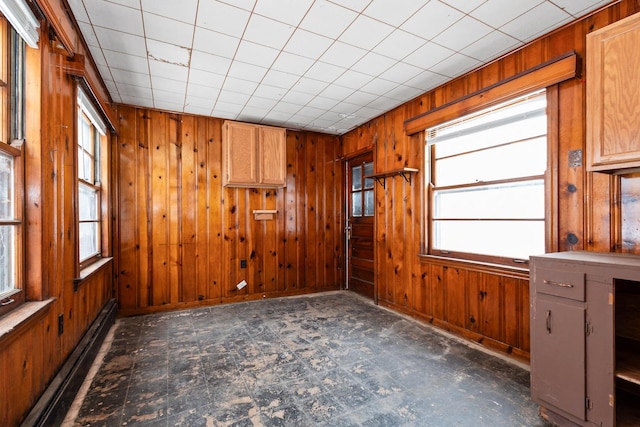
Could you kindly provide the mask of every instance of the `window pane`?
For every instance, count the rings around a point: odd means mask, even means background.
[[[14,195],[13,191],[14,163],[14,157],[0,152],[0,219],[14,219],[15,216],[14,211]]]
[[[356,193],[352,193],[352,216],[362,216],[362,193],[360,192],[354,192]]]
[[[373,162],[369,162],[364,164],[364,176],[368,176],[373,175],[374,171],[373,168]],[[365,178],[364,185],[364,189],[373,188],[374,184],[374,179],[372,178]]]
[[[491,181],[529,176],[543,175],[546,169],[546,137],[503,146],[491,148],[462,155],[436,160],[436,176],[435,185],[440,186],[446,186]],[[455,141],[447,141],[442,144],[451,143],[455,145]],[[436,144],[436,151],[440,148]]]
[[[16,226],[0,226],[0,294],[13,290],[15,286],[14,266],[15,248],[14,244]]]
[[[368,190],[364,192],[365,199],[364,200],[364,216],[374,216],[374,191],[372,190]]]
[[[356,166],[352,167],[352,190],[357,191],[355,190],[360,190],[362,187],[362,166]]]
[[[93,220],[98,220],[98,192],[94,189],[84,184],[80,183],[79,186],[79,198],[78,202],[79,208],[79,217],[80,221]]]
[[[99,230],[98,223],[93,222],[79,223],[80,261],[83,261],[97,254],[98,254],[98,236]]]
[[[511,218],[522,219],[543,219],[545,214],[544,207],[544,180],[534,180],[479,187],[434,191],[434,219],[449,219],[507,219]]]
[[[434,248],[444,250],[526,259],[531,255],[541,254],[545,252],[545,226],[543,220],[537,221],[437,221],[433,221]]]
[[[95,144],[93,138],[93,126],[89,120],[83,115],[82,126],[82,132],[81,137],[82,145],[84,149],[88,154],[93,155],[95,148]]]
[[[84,170],[80,178],[90,183],[95,183],[94,164],[94,158],[84,152],[84,159],[83,164]]]

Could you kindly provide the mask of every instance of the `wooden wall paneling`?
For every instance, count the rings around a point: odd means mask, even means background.
[[[321,267],[323,279],[322,284],[323,288],[329,285],[338,283],[336,279],[337,265],[335,254],[335,243],[334,239],[335,235],[333,231],[335,227],[335,210],[336,206],[335,193],[338,192],[332,189],[341,187],[336,187],[334,179],[335,175],[333,168],[335,159],[334,154],[335,144],[333,138],[323,136],[322,141],[321,162],[323,182],[319,189],[321,193],[322,218],[320,234],[322,240],[323,254]]]
[[[229,298],[236,295],[236,286],[239,281],[237,278],[237,273],[235,264],[237,259],[236,250],[238,219],[236,214],[239,189],[235,188],[224,188],[224,202],[223,206],[224,210],[223,221],[224,241],[222,253],[223,257],[223,270],[224,278],[221,284],[222,288],[222,294],[224,298]]]
[[[528,357],[530,350],[530,301],[529,280],[524,279],[520,279],[517,288],[517,307],[516,309],[518,317],[518,347],[524,356]]]
[[[431,287],[430,283],[431,279],[431,272],[429,266],[426,264],[420,263],[417,279],[413,281],[413,288],[412,292],[411,305],[410,307],[414,312],[424,316],[431,316],[433,315],[431,300]]]
[[[221,134],[223,121],[219,119],[208,119],[198,118],[198,152],[202,154],[202,160],[205,164],[199,168],[200,173],[205,174],[202,198],[202,203],[206,204],[206,209],[200,208],[199,212],[203,217],[198,238],[200,265],[206,265],[200,269],[199,281],[204,289],[203,294],[208,299],[220,299],[224,295],[225,277],[224,263],[219,261],[225,259],[224,244],[226,233],[223,220],[227,205],[224,202],[222,188],[222,168],[221,164],[222,148]],[[204,238],[200,233],[206,233]]]
[[[201,154],[198,152],[196,138],[196,118],[192,116],[185,116],[180,118],[181,170],[180,194],[181,214],[178,218],[181,229],[181,239],[177,242],[181,250],[180,270],[181,274],[181,296],[180,301],[187,302],[193,302],[198,300],[199,291],[198,284],[198,277],[200,260],[197,255],[199,232],[198,234],[199,217],[204,216],[198,212],[207,213],[206,209],[201,209],[201,193],[198,182],[201,156],[206,155],[206,151]],[[204,232],[200,238],[207,239]]]
[[[481,301],[483,297],[485,275],[477,272],[469,272],[469,279],[466,288],[466,299],[467,309],[465,315],[465,329],[478,334],[482,333],[482,316]]]
[[[286,229],[287,219],[287,189],[284,187],[277,189],[276,206],[277,214],[275,220],[274,226],[277,231],[275,246],[276,253],[274,259],[276,266],[276,279],[273,290],[277,292],[283,292],[286,288],[286,263],[287,259],[286,244],[286,239],[287,233]],[[287,148],[287,142],[285,142],[285,164],[288,164]],[[285,177],[288,175],[288,172],[285,172]],[[288,181],[285,179],[285,184]]]
[[[306,210],[305,215],[304,245],[306,246],[304,266],[305,270],[305,281],[302,286],[316,289],[318,282],[318,221],[317,217],[318,195],[316,191],[317,185],[317,135],[308,135],[306,139],[305,149],[306,157],[305,162],[306,170],[305,189],[304,193]]]
[[[137,217],[136,232],[139,249],[137,261],[139,274],[138,286],[138,307],[145,307],[153,305],[152,294],[152,256],[153,252],[151,235],[152,229],[151,216],[152,212],[152,197],[151,174],[152,154],[155,149],[151,140],[151,128],[152,124],[151,117],[147,110],[139,109],[135,111],[137,117],[136,122],[137,141],[133,141],[137,151],[136,168],[137,172],[137,190],[136,201]]]
[[[250,247],[247,252],[251,259],[249,263],[251,271],[251,281],[248,293],[253,294],[264,293],[267,274],[267,265],[269,257],[268,250],[269,242],[269,236],[266,235],[267,221],[256,221],[252,212],[253,209],[263,209],[267,202],[267,193],[271,190],[263,189],[252,189],[248,191],[250,200],[247,206],[246,213],[248,229],[247,238],[250,242]],[[268,221],[273,223],[273,220]]]
[[[453,325],[460,327],[465,327],[465,315],[467,311],[465,306],[466,294],[467,271],[457,268],[445,267],[444,272],[444,316],[443,320]]]
[[[263,292],[271,294],[278,289],[279,270],[278,265],[279,253],[278,249],[279,235],[279,230],[277,226],[279,222],[280,213],[275,215],[272,220],[262,221],[256,221],[264,223],[263,228],[264,243],[263,254],[264,259]],[[269,189],[263,191],[264,197],[264,209],[277,210],[278,201],[280,197],[280,189]]]
[[[154,306],[169,304],[170,300],[169,251],[169,210],[169,158],[167,136],[167,115],[157,111],[149,111],[151,123],[150,133],[151,165],[150,183],[151,189],[151,258],[151,300]]]
[[[479,314],[481,325],[481,333],[485,336],[499,341],[504,342],[504,326],[503,322],[504,318],[504,294],[503,277],[493,274],[483,274],[483,285],[478,296],[480,301],[479,306],[480,310]]]
[[[431,278],[430,282],[431,286],[431,297],[433,318],[444,320],[445,318],[445,289],[444,287],[445,271],[443,266],[432,264],[431,267]]]
[[[300,253],[304,246],[300,244],[299,233],[301,229],[300,219],[303,218],[301,210],[304,209],[303,202],[299,196],[300,188],[304,188],[304,184],[302,181],[304,174],[300,173],[304,163],[300,156],[302,152],[300,139],[303,138],[303,134],[296,132],[288,132],[286,136],[286,153],[287,173],[286,186],[283,190],[285,193],[285,208],[283,215],[285,222],[284,234],[285,248],[283,264],[285,268],[283,291],[296,289],[301,281],[300,273],[304,271],[304,268],[298,268],[301,264],[304,258],[300,258]]]
[[[522,327],[519,313],[522,309],[518,288],[523,286],[522,280],[509,277],[502,277],[501,280],[503,285],[502,289],[503,295],[503,301],[499,312],[504,313],[501,320],[502,324],[503,336],[501,340],[510,346],[516,348],[520,348],[520,331]]]
[[[376,201],[375,212],[375,222],[374,231],[376,235],[375,240],[374,269],[375,267],[375,297],[379,299],[390,303],[393,302],[392,288],[389,275],[393,270],[393,254],[390,248],[387,247],[387,240],[393,237],[389,228],[392,223],[391,218],[391,213],[388,208],[388,204],[390,189],[390,185],[382,186],[376,182],[375,197]],[[377,144],[374,153],[378,151]]]
[[[585,191],[588,195],[587,199],[585,217],[586,224],[585,237],[588,250],[603,252],[615,251],[616,242],[612,235],[612,217],[614,202],[612,199],[613,181],[614,177],[608,174],[589,172],[586,177]]]
[[[168,289],[168,303],[175,304],[182,301],[182,270],[181,266],[182,260],[182,253],[179,247],[182,241],[182,206],[181,202],[183,194],[182,189],[182,171],[181,120],[177,115],[169,114],[167,120],[168,142],[167,146],[168,164],[168,171],[165,182],[167,186],[168,198],[167,213],[168,241],[168,272],[169,284]]]
[[[405,180],[400,176],[387,178],[387,185],[391,186],[392,199],[388,208],[392,210],[392,228],[391,226],[392,237],[389,242],[391,246],[393,264],[390,276],[392,291],[392,301],[406,308],[408,296],[405,288],[407,283],[406,277],[407,263],[405,250],[406,248],[406,225],[407,219],[405,209],[406,198],[405,197]]]

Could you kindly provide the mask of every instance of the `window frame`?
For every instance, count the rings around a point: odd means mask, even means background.
[[[545,213],[544,227],[545,231],[545,252],[551,252],[557,250],[557,213],[554,208],[558,203],[557,179],[558,161],[557,157],[558,133],[558,84],[546,86],[547,144],[547,166],[546,171],[542,177],[544,181]],[[528,268],[528,259],[521,259],[509,257],[437,249],[433,248],[434,224],[433,202],[434,194],[434,189],[431,184],[431,174],[435,167],[435,158],[426,151],[434,148],[427,145],[427,134],[425,129],[424,139],[425,143],[425,187],[424,196],[426,201],[423,216],[425,223],[424,230],[425,234],[424,241],[423,255],[466,261],[517,268]],[[495,105],[495,100],[487,99],[486,101],[475,104],[473,108],[460,114],[462,117]],[[500,100],[500,103],[521,97],[523,93],[514,93],[513,97],[506,97]],[[531,94],[537,90],[531,90]]]
[[[109,199],[107,178],[104,174],[105,166],[108,162],[108,149],[105,120],[95,107],[89,95],[91,92],[81,84],[77,84],[76,131],[76,148],[75,152],[76,174],[76,195],[78,202],[76,210],[76,231],[77,241],[76,248],[78,272],[77,277],[81,277],[81,271],[108,256],[108,235],[107,226],[109,206]],[[80,177],[80,170],[81,160],[79,156],[79,152],[85,153],[85,145],[80,144],[80,139],[83,134],[81,130],[84,123],[88,123],[92,138],[94,152],[92,156],[93,168],[93,183]],[[82,260],[80,250],[80,227],[81,223],[98,223],[96,235],[96,252]],[[95,191],[97,196],[96,219],[80,220],[80,187],[85,187]]]
[[[0,16],[0,42],[2,49],[0,60],[0,153],[13,158],[13,180],[12,184],[13,202],[13,218],[0,220],[0,226],[15,226],[13,259],[14,277],[13,288],[0,295],[0,317],[20,306],[26,299],[25,293],[24,258],[25,251],[24,230],[24,103],[22,98],[24,94],[25,70],[25,45],[23,40],[4,17]]]

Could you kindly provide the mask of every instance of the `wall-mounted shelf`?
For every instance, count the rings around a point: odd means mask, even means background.
[[[277,210],[253,210],[254,218],[256,220],[273,220],[276,214],[277,214]]]
[[[415,168],[410,168],[406,167],[401,169],[397,169],[389,171],[365,176],[365,178],[370,178],[374,179],[381,185],[386,189],[385,181],[387,177],[392,177],[398,175],[402,176],[407,183],[411,184],[411,175],[418,172],[419,170]]]

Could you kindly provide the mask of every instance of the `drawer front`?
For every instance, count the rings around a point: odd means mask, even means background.
[[[585,301],[585,276],[584,272],[571,271],[543,268],[536,268],[534,271],[534,281],[535,291],[541,293],[567,298],[579,301]]]

